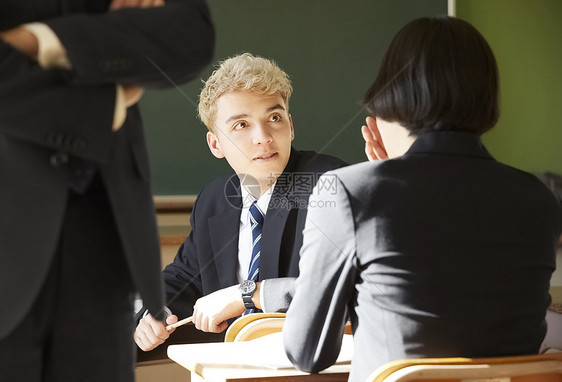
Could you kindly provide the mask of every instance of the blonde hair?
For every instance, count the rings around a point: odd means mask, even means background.
[[[243,53],[220,62],[219,66],[206,81],[200,94],[198,107],[199,117],[212,133],[216,114],[216,104],[219,97],[225,93],[239,91],[248,91],[265,95],[279,94],[288,109],[289,103],[289,99],[292,93],[292,88],[290,80],[287,74],[273,61],[247,53]]]

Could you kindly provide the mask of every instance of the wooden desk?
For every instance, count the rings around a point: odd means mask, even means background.
[[[191,372],[191,381],[224,382],[269,382],[284,381],[307,382],[342,382],[347,381],[351,365],[347,364],[335,365],[318,374],[305,373],[292,368],[274,369],[256,366],[237,366],[231,362],[227,364],[209,363],[207,355],[214,352],[216,358],[220,357],[219,354],[229,352],[232,346],[241,343],[215,343],[213,344],[200,344],[172,345],[168,347],[168,356]],[[247,358],[251,357],[250,351]]]

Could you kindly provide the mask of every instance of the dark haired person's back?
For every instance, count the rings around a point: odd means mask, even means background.
[[[492,127],[497,119],[497,69],[492,52],[480,34],[466,22],[452,18],[417,19],[398,32],[385,57],[378,77],[367,95],[366,102],[370,112],[366,137],[370,157],[384,160],[350,166],[327,174],[338,178],[337,193],[314,192],[311,202],[333,208],[311,209],[308,213],[296,290],[284,329],[288,357],[301,369],[315,372],[330,366],[338,356],[345,319],[351,315],[355,350],[350,381],[364,381],[372,371],[386,362],[404,358],[461,356],[478,357],[537,353],[546,331],[545,314],[550,301],[549,282],[555,267],[555,252],[562,225],[561,200],[532,175],[497,162],[485,149],[479,135]],[[463,49],[474,56],[466,63]]]

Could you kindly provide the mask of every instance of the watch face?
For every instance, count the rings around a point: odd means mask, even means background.
[[[252,293],[255,289],[256,287],[254,282],[249,280],[244,280],[240,285],[240,290],[242,294],[247,294]]]

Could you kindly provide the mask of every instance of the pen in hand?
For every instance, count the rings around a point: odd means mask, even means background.
[[[177,322],[173,324],[169,325],[167,325],[165,329],[168,331],[174,328],[185,325],[185,324],[192,323],[192,320],[193,316],[190,316]]]

